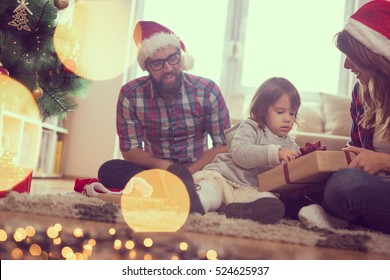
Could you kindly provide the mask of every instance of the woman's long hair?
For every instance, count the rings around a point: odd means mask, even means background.
[[[368,129],[373,128],[378,128],[378,136],[381,141],[390,142],[390,61],[386,58],[373,52],[366,47],[345,30],[344,30],[336,35],[336,47],[342,52],[355,64],[360,68],[372,75],[368,85],[360,85],[359,98],[364,109],[364,114],[358,123],[363,127]]]

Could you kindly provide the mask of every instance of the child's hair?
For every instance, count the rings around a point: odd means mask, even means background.
[[[364,128],[368,129],[381,126],[381,129],[378,131],[380,139],[384,141],[390,141],[390,132],[389,128],[390,124],[390,61],[386,58],[373,52],[366,47],[352,36],[351,34],[344,30],[336,35],[336,47],[342,52],[355,64],[359,67],[372,74],[372,76],[367,86],[360,83],[359,90],[359,97],[364,109],[364,114],[358,123]]]
[[[295,86],[288,80],[284,78],[278,77],[272,77],[263,82],[259,87],[256,92],[251,102],[250,107],[250,118],[257,122],[260,128],[264,128],[266,125],[266,118],[267,112],[269,107],[275,103],[282,95],[287,94],[290,99],[291,106],[296,109],[295,122],[297,125],[297,112],[301,104],[301,101],[299,93]]]

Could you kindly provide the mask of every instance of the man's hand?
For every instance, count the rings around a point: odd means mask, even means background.
[[[390,155],[385,154],[362,148],[353,146],[349,146],[351,147],[344,148],[341,150],[355,153],[357,155],[352,161],[349,165],[349,167],[354,168],[358,168],[371,174],[376,174],[383,170],[389,171]]]
[[[165,160],[156,160],[155,166],[154,168],[160,169],[167,170],[168,167],[173,164],[172,162]]]
[[[226,145],[222,146],[214,147],[210,149],[203,153],[203,155],[196,161],[187,166],[187,167],[191,173],[192,174],[200,170],[205,166],[213,161],[214,157],[219,154],[228,152],[228,147]]]
[[[279,148],[278,154],[279,160],[287,162],[291,162],[290,161],[295,159],[299,154],[298,152],[292,150],[280,149]]]
[[[172,163],[171,161],[154,157],[152,154],[141,149],[135,149],[130,151],[122,152],[122,154],[124,159],[134,164],[136,164],[145,168],[150,169],[154,168],[158,169],[162,169],[166,170]]]

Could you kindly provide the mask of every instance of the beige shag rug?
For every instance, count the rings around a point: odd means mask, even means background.
[[[385,234],[360,228],[338,230],[308,229],[303,226],[299,221],[283,219],[278,224],[267,225],[248,220],[234,219],[229,219],[219,213],[211,212],[205,215],[193,214],[189,215],[185,223],[180,229],[180,231],[189,232],[195,232],[216,235],[234,236],[256,240],[264,240],[315,246],[352,250],[364,252],[386,254],[390,255],[390,235]],[[119,205],[105,202],[97,198],[91,198],[79,193],[40,195],[21,194],[12,192],[4,198],[0,199],[0,210],[55,216],[112,223],[123,223],[125,222]]]

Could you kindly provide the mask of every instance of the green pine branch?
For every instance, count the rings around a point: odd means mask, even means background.
[[[11,77],[17,80],[23,84],[32,92],[38,85],[42,88],[44,92],[43,96],[36,100],[43,118],[53,116],[66,117],[67,113],[77,107],[77,103],[75,97],[84,98],[87,94],[90,85],[89,81],[73,73],[70,73],[65,70],[55,50],[53,37],[57,24],[59,11],[54,5],[54,1],[42,0],[37,0],[29,1],[28,8],[33,14],[26,13],[27,24],[31,31],[24,30],[20,30],[16,27],[8,24],[14,20],[15,10],[19,5],[18,1],[14,0],[0,0],[0,61],[9,72]]]

